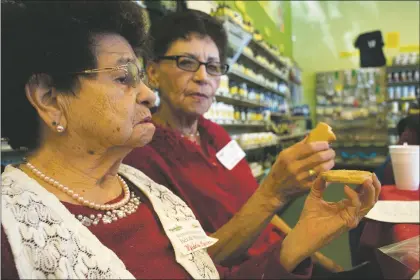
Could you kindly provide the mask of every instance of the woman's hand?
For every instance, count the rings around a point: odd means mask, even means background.
[[[329,148],[328,142],[321,142],[305,143],[306,139],[286,149],[280,153],[272,167],[270,172],[262,184],[260,189],[265,193],[267,197],[273,197],[277,198],[280,204],[285,204],[292,198],[298,195],[309,191],[315,179],[317,174],[331,169],[334,165],[335,152]]]
[[[326,187],[326,182],[320,178],[317,178],[306,200],[299,220],[296,226],[287,236],[284,241],[280,257],[282,264],[292,270],[295,266],[344,232],[356,227],[362,218],[370,211],[377,201],[380,193],[381,185],[375,174],[372,174],[372,178],[365,181],[360,188],[356,191],[347,186],[343,187],[347,198],[335,203],[324,201],[322,197],[324,191]]]

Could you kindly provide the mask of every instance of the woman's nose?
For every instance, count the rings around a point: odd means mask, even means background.
[[[208,74],[205,65],[200,65],[199,69],[194,73],[194,80],[198,82],[208,81]]]
[[[152,108],[155,104],[156,100],[156,96],[154,92],[148,87],[143,83],[141,83],[138,88],[138,92],[137,94],[136,101],[138,104],[142,104],[148,107],[148,108]]]

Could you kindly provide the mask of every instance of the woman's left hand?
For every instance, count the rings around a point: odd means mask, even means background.
[[[373,208],[379,197],[381,185],[375,174],[372,173],[372,178],[365,181],[357,191],[354,190],[347,186],[343,187],[347,198],[337,202],[327,202],[321,197],[326,188],[326,182],[318,176],[306,200],[298,223],[288,235],[284,241],[286,247],[290,247],[286,245],[291,243],[290,249],[294,250],[298,257],[295,254],[291,259],[298,258],[298,263],[315,252],[346,231],[355,228],[363,217]]]

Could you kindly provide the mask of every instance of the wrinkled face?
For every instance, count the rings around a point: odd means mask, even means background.
[[[67,128],[70,137],[76,137],[84,140],[90,149],[107,149],[120,146],[132,148],[146,145],[152,138],[156,127],[146,120],[152,116],[149,109],[155,102],[155,94],[141,82],[132,87],[127,79],[126,72],[121,70],[96,73],[97,77],[80,76],[80,91],[74,96],[66,97],[64,113],[68,123]],[[135,55],[132,48],[124,38],[118,35],[108,34],[95,37],[95,49],[97,57],[97,69],[123,65],[130,61],[136,63],[140,70],[142,65]]]
[[[153,63],[150,67],[148,72],[152,80],[159,89],[162,101],[162,105],[168,105],[175,111],[182,114],[197,116],[204,114],[210,107],[220,82],[220,76],[211,75],[207,73],[204,65],[201,65],[199,69],[195,72],[188,72],[177,67],[176,61],[170,60],[162,60],[157,63]],[[166,56],[185,56],[194,58],[202,62],[220,62],[219,52],[217,47],[213,40],[209,37],[201,37],[194,35],[189,35],[188,40],[180,39],[172,43],[165,55]]]

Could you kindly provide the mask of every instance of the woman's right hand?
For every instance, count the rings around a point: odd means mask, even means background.
[[[328,142],[320,142],[306,143],[306,137],[305,139],[286,149],[279,154],[268,175],[263,182],[260,189],[269,198],[277,198],[279,203],[283,205],[296,196],[305,193],[309,191],[317,175],[322,172],[330,170],[334,165],[335,152],[329,146]]]

